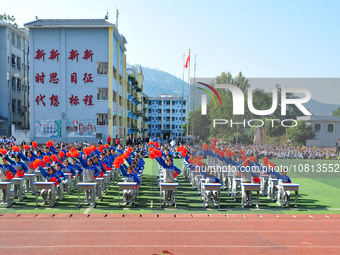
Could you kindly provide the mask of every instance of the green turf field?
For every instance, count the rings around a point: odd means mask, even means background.
[[[323,172],[322,164],[333,164],[333,166],[327,165],[327,169],[334,167],[334,171],[338,164],[340,164],[340,160],[272,160],[277,165],[285,165],[291,168],[289,175],[294,183],[300,183],[298,208],[291,207],[282,209],[277,204],[272,202],[266,197],[260,196],[260,209],[256,209],[256,207],[243,209],[240,204],[240,199],[236,202],[227,195],[227,191],[221,191],[221,209],[218,210],[212,206],[203,210],[203,205],[196,191],[191,189],[190,184],[186,182],[182,176],[178,177],[179,184],[178,197],[178,209],[174,208],[161,209],[159,205],[159,189],[157,179],[158,168],[157,167],[157,162],[146,159],[146,166],[143,175],[143,183],[137,204],[135,209],[128,206],[125,208],[118,208],[118,190],[117,186],[112,186],[107,195],[104,195],[103,201],[97,201],[97,208],[87,207],[77,208],[78,202],[77,191],[73,191],[71,195],[65,194],[64,200],[57,203],[53,209],[46,206],[40,206],[34,209],[35,203],[35,197],[30,194],[21,202],[17,202],[10,208],[0,208],[0,213],[106,213],[137,213],[139,214],[152,213],[250,213],[311,214],[340,214],[340,169],[336,172],[328,173]],[[182,167],[181,160],[176,159],[174,164],[180,168]],[[294,195],[291,196],[291,203],[294,199]],[[306,166],[310,169],[308,173],[306,171]],[[303,173],[301,163],[305,169]]]

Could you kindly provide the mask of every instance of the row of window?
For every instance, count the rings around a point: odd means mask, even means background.
[[[329,123],[327,126],[327,132],[329,133],[333,133],[335,130],[335,125],[333,123]],[[314,129],[316,133],[318,133],[322,131],[322,127],[320,123],[317,123],[314,125]]]
[[[163,111],[160,109],[149,109],[148,112],[151,113],[160,113]],[[172,109],[172,113],[182,113],[180,112],[186,113],[186,111],[184,108],[182,112],[182,109]],[[165,108],[164,113],[170,113],[170,109],[166,109]]]
[[[160,100],[155,101],[157,100],[152,100],[154,101],[149,101],[149,105],[162,105],[162,100],[161,102]],[[182,105],[182,103],[185,107],[186,103],[185,101],[172,101],[172,105]],[[170,105],[170,100],[166,101],[163,101],[164,102],[163,104],[166,105]]]
[[[12,45],[17,47],[20,48],[22,47],[22,41],[24,38],[18,35],[16,35],[13,31],[12,33]]]
[[[15,90],[20,91],[22,90],[22,86],[21,79],[19,78],[14,77],[16,76],[12,76],[12,89]]]
[[[22,111],[22,107],[21,100],[12,99],[12,112],[15,113],[21,113]]]
[[[147,126],[150,128],[159,128],[160,130],[161,126],[162,125],[151,125],[153,124]],[[181,125],[171,125],[172,129],[176,129],[181,128]],[[170,125],[163,125],[163,129],[170,129]]]
[[[149,117],[149,121],[153,121],[151,120],[158,121],[156,120],[161,121],[161,117]],[[179,121],[182,119],[179,117],[172,117],[172,121]],[[170,121],[170,117],[163,117],[163,120],[166,121]],[[182,120],[185,121],[185,117],[183,117]]]
[[[15,69],[21,70],[23,68],[23,64],[21,63],[21,59],[20,57],[15,55],[16,54],[11,54],[11,63],[12,67],[17,68]],[[9,57],[8,59],[8,63],[10,61]]]

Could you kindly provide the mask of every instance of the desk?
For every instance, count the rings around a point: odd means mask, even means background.
[[[298,192],[300,184],[290,183],[279,183],[281,184],[277,185],[279,191],[278,200],[280,206],[283,207],[284,192],[289,191],[295,191],[295,207],[297,207]]]
[[[159,184],[160,186],[160,194],[161,198],[160,201],[160,205],[161,207],[165,205],[166,200],[165,195],[163,196],[162,192],[171,191],[175,192],[175,206],[177,209],[177,191],[178,183],[168,183],[164,182]],[[169,202],[173,202],[172,200]]]
[[[130,190],[134,191],[133,193],[133,197],[131,201],[126,201],[127,203],[131,203],[132,201],[134,208],[135,206],[136,189],[137,182],[118,182],[117,184],[119,188],[119,192],[118,190],[119,196],[119,203],[118,207],[120,208],[120,201],[121,203],[120,196],[120,192],[123,190]]]
[[[257,193],[257,203],[256,207],[259,208],[259,193],[261,186],[261,184],[251,183],[241,183],[242,191],[242,199],[241,204],[244,209],[244,203],[249,203],[250,201],[247,202],[246,197],[246,192],[248,191],[253,192],[251,191],[256,191]]]
[[[25,197],[25,191],[24,182],[25,178],[15,178],[11,179],[13,186],[14,184],[14,190],[18,193],[13,195],[16,196],[18,196],[19,201],[22,201]]]
[[[36,205],[35,207],[39,206],[38,205],[38,191],[44,189],[51,190],[50,203],[50,207],[53,207],[55,204],[55,182],[35,182],[35,187]]]
[[[12,207],[13,201],[13,197],[11,191],[11,186],[12,182],[0,182],[0,188],[1,190],[5,190],[6,194],[4,202],[3,200],[1,201],[6,203],[6,208],[10,207],[11,205]]]
[[[93,205],[95,202],[95,191],[97,184],[98,183],[79,183],[77,184],[78,188],[78,208],[80,208],[80,190],[84,190],[85,192],[87,191],[91,191],[91,198]],[[86,200],[85,202],[87,202]]]
[[[25,172],[24,177],[26,180],[26,192],[32,192],[30,193],[34,194],[35,190],[34,184],[36,176],[36,174],[34,173],[26,173]]]
[[[203,203],[207,203],[211,202],[209,198],[208,196],[207,198],[205,191],[217,191],[217,200],[215,202],[217,203],[218,207],[219,210],[220,208],[220,190],[222,185],[219,183],[203,183],[203,188],[204,198]],[[205,209],[205,204],[204,207]]]

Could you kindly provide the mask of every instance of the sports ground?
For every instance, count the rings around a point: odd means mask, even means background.
[[[260,210],[255,207],[249,208],[242,208],[239,199],[235,202],[231,197],[229,197],[226,190],[221,192],[221,209],[219,210],[211,206],[206,209],[203,208],[203,204],[196,190],[192,190],[191,185],[185,181],[181,174],[178,178],[179,185],[178,192],[178,208],[171,208],[161,209],[159,205],[160,199],[157,175],[158,173],[157,162],[149,159],[145,159],[145,169],[143,173],[143,182],[136,207],[132,209],[129,205],[124,208],[118,208],[118,187],[112,185],[106,196],[104,193],[102,201],[97,201],[96,208],[83,206],[78,210],[78,194],[75,190],[69,195],[65,194],[64,200],[58,202],[53,208],[46,206],[40,206],[35,209],[35,196],[28,194],[26,199],[21,202],[17,202],[10,208],[1,208],[0,213],[15,213],[19,214],[28,213],[38,214],[45,213],[53,214],[62,213],[84,213],[88,214],[99,213],[107,214],[116,213],[122,214],[135,213],[139,214],[154,213],[170,213],[174,214],[187,213],[197,214],[202,213],[208,213],[212,214],[217,213],[225,214],[244,213],[260,213],[265,214],[269,213],[282,214],[340,214],[340,173],[334,172],[312,172],[312,166],[308,172],[301,172],[292,170],[289,174],[293,182],[301,185],[299,190],[298,203],[298,209],[293,206],[282,208],[277,204],[266,197],[260,196]],[[279,159],[273,160],[276,165],[308,165],[310,166],[320,164],[340,164],[340,160],[310,160]],[[178,167],[182,168],[182,160],[176,158],[175,163]],[[294,202],[294,196],[293,194],[290,201]]]
[[[0,253],[13,254],[60,254],[60,252],[67,254],[163,254],[213,254],[285,254],[289,253],[300,254],[340,254],[340,198],[340,173],[297,172],[288,173],[293,182],[300,184],[298,208],[293,206],[281,208],[266,197],[260,196],[260,208],[242,208],[239,200],[235,201],[227,195],[227,191],[221,191],[221,210],[211,207],[204,209],[201,199],[182,176],[178,177],[179,186],[178,193],[178,208],[160,208],[159,203],[160,198],[157,177],[158,170],[156,162],[146,159],[146,165],[143,175],[143,184],[136,207],[118,208],[118,186],[112,186],[102,201],[98,201],[96,208],[84,206],[78,209],[78,198],[75,190],[52,208],[44,206],[35,207],[35,196],[29,195],[21,202],[17,202],[10,208],[0,208]],[[277,164],[339,164],[337,160],[272,160]],[[176,160],[175,164],[181,168],[181,160]]]

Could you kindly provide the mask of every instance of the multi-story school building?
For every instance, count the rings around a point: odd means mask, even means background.
[[[126,69],[126,39],[118,30],[116,25],[109,22],[105,19],[37,19],[24,25],[29,29],[30,49],[30,107],[31,139],[41,142],[52,139],[70,142],[78,140],[96,141],[102,137],[104,142],[107,136],[126,138],[127,134],[137,132],[137,118],[136,114],[139,104],[138,95],[131,92],[134,86],[140,90],[144,87],[137,81],[137,85],[131,81]],[[139,66],[136,70],[137,78],[142,71]]]
[[[13,25],[8,23],[0,18],[0,101],[0,135],[11,135],[11,124],[15,125],[16,129],[27,130],[29,129],[29,89],[28,68],[29,64],[28,53],[28,31],[23,28],[18,28]]]
[[[159,97],[149,97],[149,106],[148,110],[149,114],[149,119],[148,128],[149,136],[154,137],[159,137],[162,139],[178,138],[183,136],[185,136],[184,131],[182,128],[186,121],[188,112],[187,105],[187,99],[183,98],[176,97],[166,94],[164,94]]]

